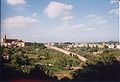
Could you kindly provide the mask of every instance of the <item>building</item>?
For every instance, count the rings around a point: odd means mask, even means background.
[[[15,46],[24,47],[25,46],[25,42],[21,40],[17,39],[8,39],[6,35],[5,34],[4,38],[1,39],[1,45],[8,46]]]
[[[120,45],[116,45],[118,46],[115,48],[120,49]]]
[[[107,48],[113,48],[114,50],[115,46],[116,45],[112,44],[107,46],[109,47]]]

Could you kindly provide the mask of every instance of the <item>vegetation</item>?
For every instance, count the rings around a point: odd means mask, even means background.
[[[78,70],[73,72],[73,80],[89,81],[120,81],[120,63],[119,59],[116,58],[120,57],[120,51],[118,50],[107,50],[105,51],[100,55],[102,56],[100,56],[94,61],[90,61],[86,62],[86,64],[82,66],[82,69]]]
[[[81,55],[87,58],[88,58],[87,62],[83,62],[78,59],[77,57],[65,55],[64,53],[55,50],[49,49],[47,49],[43,44],[35,43],[33,45],[24,47],[7,47],[1,46],[1,52],[0,50],[1,56],[1,79],[2,81],[6,81],[19,78],[18,79],[22,78],[27,79],[49,80],[66,80],[85,81],[119,81],[120,79],[120,50],[118,49],[99,49],[96,47],[91,48],[87,47],[77,48],[73,48],[69,49],[73,52],[77,52],[76,51]],[[102,50],[103,52],[99,54],[93,55],[93,52],[97,52]],[[73,68],[78,68],[76,67],[80,67],[79,69],[75,69]]]
[[[68,75],[70,75],[70,71],[74,71],[70,69],[72,67],[79,66],[81,61],[78,59],[71,56],[66,55],[63,53],[55,50],[49,49],[47,49],[43,44],[39,44],[35,43],[31,46],[21,47],[6,47],[2,46],[1,49],[2,55],[1,53],[2,63],[2,67],[3,72],[10,72],[10,73],[14,71],[13,76],[9,76],[9,74],[7,75],[6,73],[2,73],[2,79],[4,80],[8,78],[9,77],[14,78],[14,74],[15,75],[18,73],[19,76],[18,77],[22,78],[21,75],[21,73],[24,77],[24,75],[30,78],[32,77],[41,79],[45,79],[45,80],[47,79],[42,77],[48,77],[50,79],[59,79],[64,78],[64,75],[67,71]],[[66,72],[63,74],[62,73],[62,77],[60,76],[60,72],[62,71]],[[2,58],[5,56],[6,58],[8,55],[9,59],[6,59]],[[59,75],[57,78],[58,73]],[[69,77],[70,79],[70,76],[68,76]],[[20,72],[20,76],[19,74]],[[8,69],[10,70],[7,70]],[[38,74],[39,73],[41,74]]]

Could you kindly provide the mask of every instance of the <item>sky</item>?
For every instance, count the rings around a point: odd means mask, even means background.
[[[1,33],[2,37],[6,34],[8,38],[16,38],[21,39],[25,41],[38,42],[64,42],[68,41],[73,42],[82,42],[111,41],[118,41],[119,39],[119,5],[118,0],[1,0]]]

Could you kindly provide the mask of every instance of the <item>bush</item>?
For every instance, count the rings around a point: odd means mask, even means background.
[[[73,80],[77,80],[88,81],[119,81],[120,79],[120,62],[116,60],[117,59],[113,56],[109,55],[105,56],[103,56],[99,58],[94,62],[90,61],[91,62],[88,62],[84,65],[82,70],[78,70],[74,72],[73,73]]]

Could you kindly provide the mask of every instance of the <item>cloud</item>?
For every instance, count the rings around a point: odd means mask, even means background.
[[[44,9],[44,13],[50,18],[62,17],[63,20],[66,20],[74,18],[70,15],[70,10],[74,7],[72,5],[68,4],[66,4],[58,2],[52,1],[54,2],[50,2],[48,6]]]
[[[110,0],[111,5],[112,4],[120,2],[117,0]]]
[[[97,15],[88,15],[84,17],[88,18],[97,17],[95,16]]]
[[[85,25],[83,24],[71,24],[73,25],[65,26],[61,26],[57,28],[56,27],[53,29],[49,29],[37,31],[34,32],[35,35],[44,34],[52,33],[65,32],[71,31],[75,29],[78,29],[76,30],[80,29],[79,30],[83,28],[81,27],[85,27]]]
[[[90,14],[92,15],[88,15],[84,17],[87,18],[85,24],[86,25],[84,29],[86,31],[95,31],[99,29],[100,30],[102,30],[102,26],[103,28],[107,23],[108,22],[103,16],[99,16],[94,14]]]
[[[77,24],[73,25],[69,25],[72,26],[68,28],[72,29],[79,28],[86,26],[83,24]]]
[[[91,24],[103,24],[107,22],[108,21],[103,18],[103,17],[95,15],[87,15],[89,16],[84,16],[90,20],[87,21]]]
[[[108,12],[108,14],[114,14],[119,15],[119,8],[115,8],[117,9],[113,9]]]
[[[88,31],[94,31],[96,29],[94,28],[87,28]]]
[[[108,13],[108,14],[119,15],[119,0],[110,0],[110,2],[114,8],[114,9],[109,10]]]
[[[72,16],[65,16],[61,19],[64,21],[69,20],[75,18]]]
[[[61,28],[54,29],[54,31],[60,32],[63,31],[70,31],[71,29],[71,31],[75,29],[77,29],[78,30],[83,28],[84,27],[86,26],[83,24],[69,24],[71,25],[61,27]]]
[[[7,0],[7,3],[13,6],[22,5],[26,4],[28,2],[25,0]]]
[[[36,17],[38,14],[37,13],[33,13],[32,16],[32,17]]]
[[[2,23],[3,27],[10,28],[22,28],[34,26],[34,25],[39,21],[31,17],[19,16],[14,16],[12,17],[8,17],[2,21]]]

